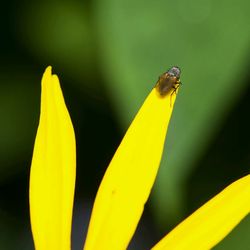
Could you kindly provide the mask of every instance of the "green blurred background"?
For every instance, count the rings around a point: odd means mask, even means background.
[[[182,82],[170,126],[163,158],[157,180],[136,233],[130,245],[130,249],[147,250],[179,222],[231,182],[249,172],[250,152],[250,118],[249,114],[250,102],[250,62],[249,58],[250,46],[249,12],[250,4],[249,0],[179,0],[175,1],[165,0],[153,1],[131,0],[43,1],[14,1],[1,2],[0,80],[0,249],[33,249],[29,219],[28,196],[29,171],[39,115],[40,89],[40,79],[47,65],[52,65],[54,73],[58,74],[76,132],[77,148],[77,176],[72,238],[73,250],[82,249],[88,219],[98,185],[111,158],[123,135],[138,109],[160,75],[172,66],[177,64],[182,70]],[[250,220],[249,215],[229,236],[214,249],[250,249]]]

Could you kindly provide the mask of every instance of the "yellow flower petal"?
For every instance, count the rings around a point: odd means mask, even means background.
[[[30,210],[32,231],[36,250],[70,250],[71,225],[75,180],[75,174],[76,156],[74,131],[72,125],[64,100],[60,87],[60,84],[57,76],[51,74],[51,67],[48,67],[43,76],[42,82],[41,111],[40,120],[35,142],[30,177]]]
[[[169,94],[163,98],[159,96],[158,91],[154,88],[139,111],[123,139],[114,156],[106,172],[98,191],[93,209],[87,237],[84,250],[125,250],[135,230],[144,208],[144,205],[148,198],[157,173],[161,158],[167,129],[175,99],[175,93],[170,98]]]
[[[248,175],[234,182],[200,208],[189,217],[181,223],[160,241],[152,250],[173,250],[171,249],[180,250],[201,250],[210,249],[225,237],[245,216],[249,214],[250,208],[250,175]]]

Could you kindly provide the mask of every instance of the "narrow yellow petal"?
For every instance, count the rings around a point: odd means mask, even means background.
[[[30,208],[31,224],[34,242],[36,250],[70,250],[71,227],[75,180],[76,156],[74,132],[70,117],[66,108],[61,90],[59,81],[57,76],[51,74],[51,67],[47,67],[42,79],[41,110],[39,125],[36,137],[32,161],[30,176]]]
[[[250,175],[248,175],[231,184],[220,193],[214,197],[181,223],[160,241],[157,245],[152,248],[152,250],[171,250],[173,249],[178,250],[201,250],[210,249],[225,237],[245,216],[249,214],[250,208]]]
[[[106,172],[98,191],[93,209],[87,237],[84,250],[125,250],[135,230],[144,208],[144,205],[148,198],[158,170],[163,150],[166,133],[175,100],[175,94],[165,96],[162,98],[154,87],[133,121],[116,152]]]

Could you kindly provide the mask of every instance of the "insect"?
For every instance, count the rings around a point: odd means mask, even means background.
[[[164,97],[165,96],[172,91],[171,95],[176,92],[179,87],[181,83],[180,78],[181,71],[179,67],[175,66],[174,66],[166,72],[162,74],[157,82],[155,87],[160,95],[160,96]]]

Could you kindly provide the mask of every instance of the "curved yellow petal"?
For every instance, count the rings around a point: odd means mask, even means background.
[[[70,250],[71,227],[73,200],[74,196],[75,176],[76,160],[75,139],[74,132],[70,117],[66,108],[61,90],[59,81],[57,76],[51,74],[51,67],[47,67],[42,79],[41,110],[39,125],[36,137],[32,161],[30,176],[30,208],[31,224],[34,242],[36,250]]]
[[[168,234],[155,246],[151,250],[197,250],[203,250],[210,249],[225,237],[250,211],[250,175],[248,175],[231,184],[220,193],[213,198],[196,211]]]
[[[93,209],[84,250],[125,250],[135,230],[144,208],[144,205],[148,198],[157,173],[161,158],[167,129],[175,100],[175,94],[165,96],[161,97],[155,88],[154,88],[147,98],[133,121],[116,152],[104,176],[96,197]]]

